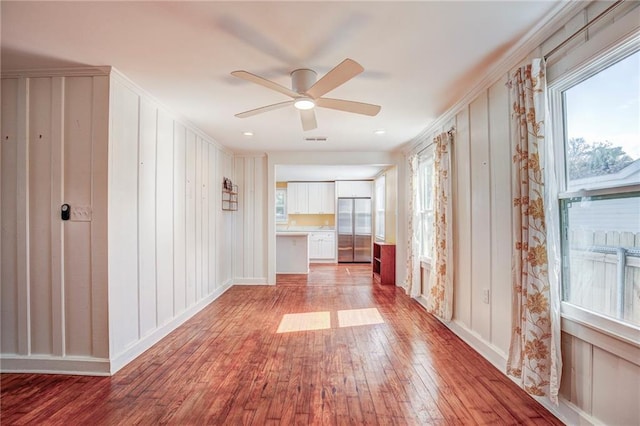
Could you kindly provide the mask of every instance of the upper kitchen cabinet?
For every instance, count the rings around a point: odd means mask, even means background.
[[[372,198],[372,181],[337,181],[336,184],[337,198]]]
[[[287,205],[287,214],[309,214],[309,192],[308,183],[304,182],[289,182],[287,185],[287,196],[288,200]]]
[[[288,207],[287,210],[288,214],[334,214],[335,210],[335,188],[333,182],[289,182],[287,186]]]
[[[312,182],[308,184],[308,214],[334,214],[335,210],[335,186],[333,182]]]

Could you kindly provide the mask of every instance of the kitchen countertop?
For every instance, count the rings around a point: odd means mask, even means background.
[[[276,227],[276,233],[284,233],[305,232],[312,232],[325,231],[330,232],[335,231],[335,227],[331,226],[291,226],[287,227]]]
[[[308,232],[302,231],[276,231],[276,236],[287,236],[291,237],[298,236],[308,236]]]

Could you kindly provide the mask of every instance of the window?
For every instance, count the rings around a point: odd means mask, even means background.
[[[422,259],[430,259],[433,239],[433,194],[434,164],[433,147],[429,147],[424,154],[419,157],[418,164],[418,208],[420,220],[418,228],[420,239],[420,255]]]
[[[614,319],[619,323],[640,327],[640,72],[640,53],[636,44],[634,51],[628,47],[596,59],[579,71],[552,85],[550,91],[556,124],[562,128],[554,133],[561,142],[556,148],[556,158],[562,159],[558,165],[559,184],[558,199],[560,208],[563,310],[578,310],[592,316],[595,322],[597,318]]]
[[[287,221],[287,188],[276,188],[275,198],[276,218],[276,223],[286,223]]]
[[[384,174],[375,180],[375,215],[376,213],[375,222],[375,235],[377,240],[384,241],[385,239],[385,208],[386,196],[385,191],[386,179]]]

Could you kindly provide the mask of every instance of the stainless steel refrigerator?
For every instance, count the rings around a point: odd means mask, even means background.
[[[372,207],[371,198],[338,198],[337,220],[338,240],[338,262],[354,262],[371,263],[372,230]]]

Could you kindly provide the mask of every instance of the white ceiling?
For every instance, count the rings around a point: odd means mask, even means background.
[[[550,1],[334,2],[213,2],[209,1],[191,2],[19,2],[1,1],[2,69],[44,68],[84,65],[113,65],[164,104],[233,151],[390,151],[411,140],[479,81],[490,64],[502,55],[558,5],[558,1]],[[318,129],[303,133],[296,110],[291,107],[244,119],[233,117],[236,113],[289,99],[283,95],[230,76],[231,70],[246,70],[290,87],[289,71],[303,67],[317,70],[319,78],[345,58],[351,58],[362,64],[366,71],[326,96],[382,105],[382,110],[375,118],[325,109],[317,109]],[[304,142],[303,137],[327,136],[328,142]],[[386,129],[386,135],[374,135],[375,129]],[[254,137],[244,137],[242,131],[254,131]]]

